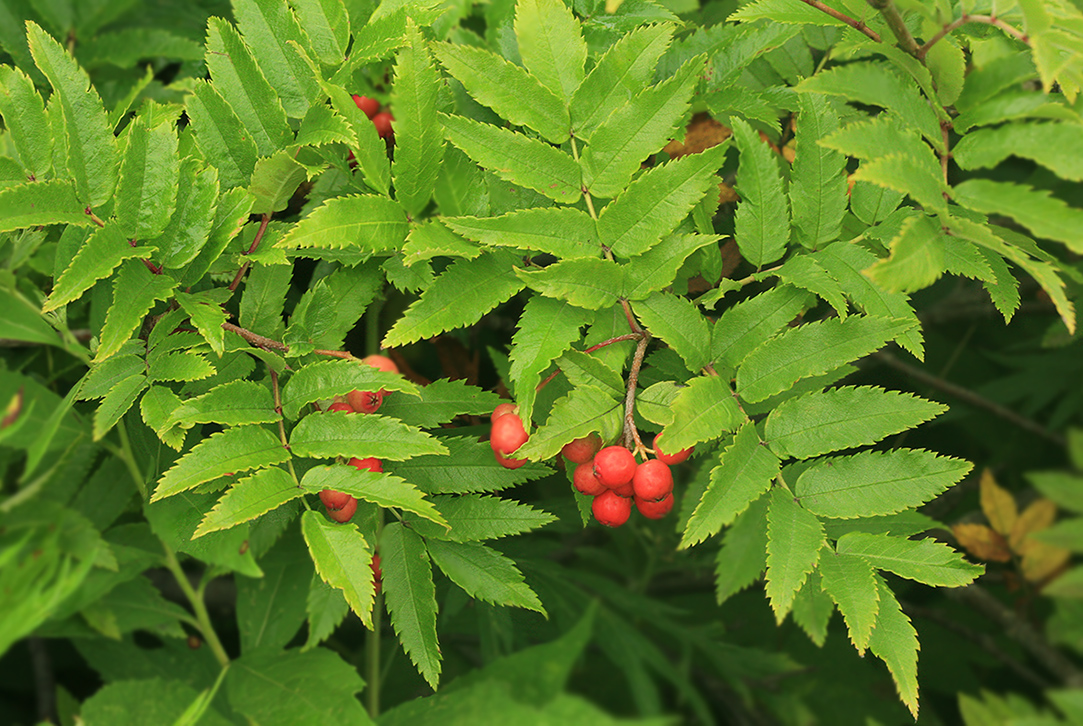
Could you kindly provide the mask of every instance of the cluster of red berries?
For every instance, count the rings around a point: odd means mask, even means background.
[[[377,392],[353,390],[346,395],[346,401],[336,401],[329,406],[327,411],[340,411],[348,413],[373,413],[380,408],[387,391],[381,390]],[[337,522],[342,523],[349,521],[357,510],[357,500],[350,494],[325,488],[318,494],[330,517]],[[384,371],[397,373],[398,369],[394,362],[382,355],[370,355],[363,359],[362,363]],[[382,462],[375,457],[361,458],[353,457],[346,463],[360,470],[382,472]]]
[[[380,137],[385,139],[393,135],[393,131],[392,124],[394,119],[391,113],[387,111],[380,111],[380,104],[378,100],[366,96],[354,94],[352,97],[357,106],[360,108],[373,123]]]

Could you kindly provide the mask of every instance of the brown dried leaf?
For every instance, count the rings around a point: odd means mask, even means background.
[[[732,134],[730,129],[704,113],[696,113],[687,128],[683,144],[676,141],[671,141],[662,149],[673,158],[678,158],[685,155],[699,152],[723,142]]]
[[[980,484],[980,498],[981,506],[992,528],[1000,534],[1006,536],[1010,534],[1017,519],[1018,513],[1015,501],[1011,493],[998,485],[989,469],[985,469],[981,475]]]
[[[988,526],[981,524],[958,524],[951,527],[959,544],[966,549],[969,554],[978,559],[986,561],[1007,562],[1011,561],[1011,553],[1003,537]]]
[[[733,187],[724,183],[720,183],[719,188],[720,192],[719,199],[720,204],[738,201],[740,198]]]
[[[1040,583],[1046,581],[1065,567],[1070,559],[1071,554],[1069,550],[1028,537],[1023,540],[1021,547],[1022,559],[1021,567],[1023,576],[1031,583]]]
[[[1055,503],[1048,499],[1042,498],[1034,501],[1019,515],[1014,524],[1009,535],[1009,545],[1013,551],[1022,553],[1021,545],[1028,534],[1042,530],[1050,526],[1055,519],[1057,511]]]

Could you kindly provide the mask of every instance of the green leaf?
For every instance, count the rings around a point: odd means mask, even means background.
[[[60,45],[34,22],[27,20],[27,41],[35,62],[52,86],[63,120],[66,139],[66,159],[68,170],[74,179],[78,197],[85,204],[92,207],[103,205],[112,197],[116,185],[117,165],[117,148],[101,99],[86,73]]]
[[[0,111],[8,137],[15,151],[15,157],[30,178],[44,178],[51,169],[54,139],[51,134],[41,132],[49,126],[42,97],[35,88],[33,80],[19,68],[5,65],[0,68]],[[7,215],[0,213],[0,220]]]
[[[954,198],[960,205],[982,213],[1008,216],[1028,228],[1037,236],[1062,242],[1075,252],[1083,252],[1083,210],[1069,206],[1046,190],[1037,190],[1026,185],[980,179],[970,179],[954,187]]]
[[[764,430],[765,440],[778,456],[806,459],[834,451],[868,445],[894,434],[910,429],[948,410],[945,405],[905,393],[886,391],[877,387],[863,386],[840,388],[812,393],[782,402],[768,416]]]
[[[746,356],[784,328],[804,309],[809,298],[804,292],[792,286],[781,285],[728,308],[713,326],[711,343],[712,357],[730,366],[738,366]]]
[[[301,650],[308,650],[326,640],[343,621],[350,610],[349,605],[341,592],[326,584],[319,576],[313,578],[310,588],[307,601],[308,629],[308,639]]]
[[[510,358],[511,365],[510,376],[518,393],[517,400],[522,421],[531,421],[537,387],[543,371],[581,338],[580,329],[590,321],[590,313],[565,302],[541,296],[534,296],[527,302],[519,322],[519,328],[512,340]]]
[[[776,622],[780,624],[791,609],[795,596],[809,574],[815,568],[826,540],[823,525],[814,515],[805,509],[788,492],[777,488],[771,493],[767,516],[767,560],[766,593],[775,614]]]
[[[439,379],[419,388],[420,397],[386,396],[380,411],[385,415],[397,418],[408,424],[425,428],[432,428],[450,422],[458,415],[489,415],[500,401],[496,394],[467,384],[461,380]]]
[[[967,585],[984,572],[984,567],[966,562],[960,553],[945,544],[929,538],[913,540],[888,535],[853,532],[838,539],[838,550],[840,554],[860,556],[874,567],[889,571],[899,576],[934,586],[955,587]]]
[[[522,290],[523,284],[511,273],[518,257],[509,251],[486,252],[474,260],[462,260],[452,263],[406,311],[386,334],[382,343],[382,347],[397,347],[414,341],[432,337],[440,333],[476,323],[483,315]]]
[[[818,647],[822,647],[826,640],[828,626],[835,608],[833,601],[822,591],[820,573],[818,569],[811,572],[795,597],[792,609],[794,622],[800,627]]]
[[[911,326],[912,322],[867,316],[851,316],[844,321],[832,319],[802,325],[788,330],[762,344],[745,358],[737,372],[736,386],[738,394],[745,400],[754,403],[786,390],[800,379],[824,373],[873,352]]]
[[[292,641],[306,618],[306,604],[311,582],[314,578],[313,562],[303,541],[291,530],[288,536],[283,537],[259,560],[265,575],[261,578],[236,578],[237,594],[237,624],[240,632],[242,652],[247,654],[261,648],[265,650],[280,650]]]
[[[304,36],[298,21],[288,5],[277,0],[233,0],[232,7],[237,24],[267,80],[275,90],[286,113],[292,118],[302,118],[319,93],[317,84],[310,68],[300,56],[293,43],[301,43]]]
[[[95,413],[93,428],[93,439],[97,441],[103,438],[135,402],[139,395],[148,385],[147,377],[141,373],[126,378],[118,382],[105,396],[101,404]]]
[[[437,609],[431,567],[424,543],[419,536],[399,523],[392,523],[384,528],[379,546],[383,576],[383,586],[392,625],[405,651],[430,686],[437,689],[441,666],[441,659],[436,630]]]
[[[682,389],[672,404],[672,419],[667,424],[663,432],[667,447],[674,451],[679,451],[704,441],[711,441],[718,438],[724,433],[734,431],[740,426],[744,418],[733,394],[726,382],[719,376],[708,375],[694,377]]]
[[[285,210],[289,202],[301,184],[307,180],[307,169],[293,158],[295,153],[283,150],[257,161],[252,173],[249,190],[255,200],[251,210],[253,214],[268,215]]]
[[[735,188],[741,198],[735,217],[735,238],[742,256],[757,268],[774,261],[783,255],[789,242],[789,214],[788,201],[783,191],[777,156],[759,137],[749,124],[742,119],[732,118],[732,122],[735,141],[740,151],[740,161]]]
[[[172,118],[151,127],[151,115],[146,113],[139,116],[129,128],[116,191],[116,221],[130,238],[147,239],[157,237],[165,230],[176,207],[177,191],[179,179],[178,141],[176,133],[176,119]]]
[[[113,302],[108,311],[100,336],[100,341],[95,360],[103,360],[118,351],[140,325],[156,301],[167,300],[179,283],[168,275],[154,274],[139,260],[129,260],[124,263],[114,279],[113,292]]]
[[[308,470],[302,479],[301,486],[305,490],[318,493],[326,489],[343,492],[386,508],[393,507],[414,513],[445,528],[448,524],[428,499],[412,484],[389,474],[361,470],[349,465],[334,464],[314,467]]]
[[[297,487],[292,476],[282,468],[273,467],[260,470],[234,484],[203,519],[193,535],[193,539],[218,530],[227,529],[243,522],[250,521],[304,494],[303,490]]]
[[[411,526],[423,537],[456,542],[472,542],[500,538],[532,531],[556,520],[553,515],[525,504],[492,496],[468,494],[457,496],[436,496],[431,500],[445,518],[450,529],[423,521],[411,521]]]
[[[670,24],[661,23],[639,27],[623,36],[600,57],[573,95],[569,106],[575,136],[589,140],[595,130],[610,114],[629,100],[651,81],[657,63],[671,42],[673,30]]]
[[[633,258],[623,265],[624,275],[624,296],[632,301],[645,299],[653,292],[671,286],[681,268],[689,257],[702,248],[717,244],[721,239],[721,235],[690,233],[688,234],[672,234],[664,238],[644,253]]]
[[[863,558],[844,554],[828,549],[821,557],[818,564],[823,589],[840,610],[847,625],[850,639],[859,654],[864,655],[879,611],[879,594],[873,569],[868,560]]]
[[[57,281],[50,296],[43,305],[43,312],[49,312],[78,299],[99,280],[109,276],[118,265],[131,258],[149,255],[155,248],[137,247],[131,246],[118,225],[108,225],[94,231],[81,247]]]
[[[148,723],[171,724],[184,715],[187,706],[200,696],[194,688],[178,679],[158,677],[120,680],[108,683],[82,704],[80,720],[87,724],[113,724],[117,726],[134,726]],[[225,726],[230,723],[215,710],[205,711],[200,723],[209,726]],[[146,698],[147,693],[153,693],[155,698]]]
[[[447,227],[461,235],[484,245],[527,249],[550,254],[563,259],[598,258],[602,251],[597,242],[594,221],[583,211],[570,207],[549,207],[517,210],[497,217],[446,217],[442,221]]]
[[[523,576],[512,561],[494,550],[479,543],[465,543],[428,540],[425,545],[431,558],[451,580],[473,598],[499,605],[509,605],[531,610],[546,615],[546,611],[535,593],[523,581]]]
[[[290,5],[296,14],[305,35],[320,61],[325,65],[338,66],[343,63],[345,52],[349,44],[350,34],[350,18],[342,0],[290,0]]]
[[[767,514],[770,497],[762,496],[749,506],[726,531],[721,547],[716,557],[716,600],[720,604],[761,577],[766,566],[768,539],[768,527]]]
[[[911,327],[896,337],[895,341],[919,360],[923,359],[923,341],[921,329],[916,313],[909,303],[905,294],[885,291],[861,273],[877,261],[875,255],[859,245],[847,242],[839,242],[831,245],[816,254],[817,259],[831,275],[837,279],[853,302],[868,315],[913,321]]]
[[[568,204],[575,203],[580,198],[582,185],[579,166],[571,156],[543,142],[509,130],[457,116],[440,115],[449,141],[482,166],[493,171],[498,176],[517,185],[532,189],[553,200]]]
[[[592,310],[599,310],[616,304],[623,289],[623,268],[610,260],[597,258],[581,258],[551,264],[540,270],[516,270],[516,275],[532,289],[548,297],[566,301],[575,306]]]
[[[350,607],[366,627],[372,628],[372,612],[374,596],[374,573],[370,565],[373,555],[373,549],[353,523],[340,524],[328,520],[325,516],[310,510],[302,514],[301,522],[302,532],[318,574],[329,585],[341,591]]]
[[[192,156],[182,160],[179,172],[176,205],[176,210],[159,237],[152,241],[159,247],[162,267],[169,269],[179,269],[194,260],[208,240],[215,217],[219,196],[219,182],[217,170],[213,166],[207,167]]]
[[[1051,170],[1060,178],[1072,181],[1083,181],[1083,140],[1080,135],[1078,123],[1018,123],[973,131],[964,136],[952,150],[952,157],[962,169],[994,168],[1010,156],[1030,159]]]
[[[886,663],[895,683],[900,698],[916,720],[918,712],[917,655],[919,648],[917,635],[909,619],[902,611],[894,595],[882,578],[876,576],[876,581],[880,603],[876,623],[869,640],[869,648],[878,657]]]
[[[832,15],[827,14],[812,6],[796,5],[785,0],[756,0],[739,8],[729,16],[729,21],[745,23],[767,18],[770,22],[805,25],[849,27],[844,22]]]
[[[397,56],[391,96],[392,105],[396,112],[394,128],[396,141],[393,168],[396,197],[411,217],[418,217],[433,195],[445,148],[444,138],[437,114],[439,104],[440,76],[429,54],[424,37],[412,21],[407,24],[406,44]]]
[[[854,180],[867,181],[908,195],[931,212],[946,213],[947,203],[945,197],[950,191],[942,176],[931,151],[925,146],[922,154],[917,157],[903,154],[891,154],[863,162],[852,176]]]
[[[333,359],[320,361],[303,367],[292,376],[283,388],[282,399],[283,414],[292,419],[296,419],[307,404],[345,394],[353,390],[384,390],[402,392],[415,397],[420,395],[419,388],[398,374],[382,371],[356,360]]]
[[[336,249],[352,248],[367,252],[388,252],[399,248],[409,232],[405,212],[397,203],[385,197],[374,195],[348,195],[328,200],[295,225],[275,246],[290,249],[314,247]]]
[[[530,73],[567,103],[583,80],[587,49],[580,25],[569,7],[560,0],[520,0],[516,5],[514,27],[523,64]]]
[[[496,491],[506,489],[527,481],[541,478],[553,472],[541,464],[529,463],[517,469],[507,469],[497,462],[488,443],[478,441],[473,437],[462,438],[455,437],[440,439],[449,449],[449,455],[415,457],[403,463],[385,463],[385,470],[402,477],[429,494],[446,494]]]
[[[248,424],[273,423],[280,419],[280,415],[275,412],[271,393],[266,384],[247,380],[232,380],[216,386],[205,394],[186,401],[171,412],[170,421],[178,423],[188,428],[198,424],[217,423],[232,426]]]
[[[338,456],[363,458],[370,457],[399,461],[423,454],[446,453],[446,448],[430,435],[417,429],[385,416],[370,414],[359,415],[336,411],[332,412],[311,414],[304,417],[293,430],[290,437],[290,448],[295,455],[316,458],[326,458]]]
[[[551,143],[560,144],[569,139],[571,123],[567,106],[557,95],[524,69],[485,49],[462,44],[441,43],[434,46],[434,53],[451,75],[461,82],[469,94],[480,103],[491,108],[500,116],[516,125],[530,127]]]
[[[810,249],[817,249],[838,238],[841,231],[841,224],[847,205],[846,159],[841,155],[817,143],[839,127],[839,118],[833,106],[820,95],[802,94],[799,98],[801,109],[797,122],[796,149],[789,192],[793,221],[795,241]]]
[[[202,157],[219,171],[222,187],[226,189],[247,185],[255,166],[258,151],[252,136],[245,128],[236,112],[222,96],[214,85],[202,79],[193,79],[192,94],[186,98],[186,109],[196,141],[202,152]]]
[[[946,490],[969,472],[972,464],[955,458],[938,456],[928,451],[903,449],[886,452],[869,451],[846,457],[834,457],[820,460],[805,470],[797,480],[795,494],[808,510],[825,517],[849,518],[891,514],[921,505]]]
[[[728,146],[722,143],[697,154],[690,154],[645,172],[628,186],[627,190],[603,209],[598,219],[598,241],[621,257],[633,257],[647,251],[672,231],[715,184],[714,172],[722,166]]]
[[[428,220],[412,227],[402,250],[404,264],[408,266],[437,257],[454,257],[468,259],[475,259],[481,254],[481,250],[471,242],[449,230],[444,223],[447,218]]]
[[[205,61],[216,89],[234,110],[250,137],[255,143],[259,156],[269,156],[288,145],[293,138],[279,95],[263,73],[246,45],[231,24],[221,18],[213,17],[208,20]]]
[[[779,472],[779,460],[762,443],[752,422],[746,422],[737,432],[731,445],[722,451],[718,458],[719,464],[711,470],[709,486],[704,492],[686,525],[679,548],[684,549],[692,546],[719,532],[723,527],[731,524],[770,488],[772,482]]]
[[[584,187],[595,197],[613,198],[625,188],[646,157],[660,149],[675,134],[678,123],[685,115],[704,62],[703,57],[696,57],[686,63],[670,78],[657,85],[645,88],[624,105],[616,109],[592,135],[591,142],[581,155]]]
[[[864,272],[887,291],[912,292],[932,285],[947,269],[947,256],[965,244],[946,239],[939,225],[933,218],[922,215],[908,217],[903,220],[900,230],[890,243],[890,257],[881,260]]]
[[[811,292],[829,303],[841,319],[845,319],[849,313],[848,304],[842,287],[836,279],[832,277],[815,257],[805,254],[797,254],[792,256],[774,272],[782,281]]]
[[[635,302],[633,309],[652,335],[664,341],[681,357],[689,371],[698,372],[710,362],[710,331],[704,318],[696,307],[686,299],[666,292],[655,292],[647,299]]]
[[[222,326],[226,321],[226,311],[221,308],[220,297],[214,295],[209,291],[192,295],[179,292],[174,295],[180,306],[189,316],[191,322],[217,355],[221,355],[224,351],[224,330]]]
[[[0,233],[31,227],[54,224],[66,224],[84,226],[92,224],[86,205],[80,202],[74,186],[67,180],[50,180],[22,184],[0,189]]]
[[[345,144],[351,147],[357,146],[358,140],[349,122],[331,106],[324,104],[316,104],[309,108],[300,124],[295,141],[297,146],[320,146],[338,143]]]
[[[44,319],[37,308],[32,306],[20,296],[0,287],[0,307],[4,312],[0,320],[0,338],[55,346],[63,348],[64,344],[57,332]]]
[[[330,649],[320,648],[304,652],[293,650],[271,653],[259,651],[245,655],[231,663],[226,678],[229,705],[250,722],[273,726],[325,723],[334,723],[343,726],[369,726],[373,724],[356,695],[365,686],[355,668]]]
[[[603,439],[615,438],[619,431],[619,421],[621,414],[621,403],[607,392],[593,386],[585,385],[574,389],[554,404],[545,425],[530,434],[529,440],[516,450],[516,457],[539,461],[543,461],[556,455],[565,444],[594,432],[599,432]]]
[[[231,473],[272,466],[289,460],[290,454],[274,434],[260,426],[241,426],[227,429],[209,436],[198,443],[161,477],[151,497],[151,503],[188,490],[198,485]]]

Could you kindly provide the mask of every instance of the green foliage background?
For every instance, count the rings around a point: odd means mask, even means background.
[[[499,0],[491,3],[322,0],[203,2],[0,0],[0,402],[7,407],[0,425],[0,705],[19,723],[147,724],[504,723],[1073,723],[1082,719],[1080,573],[1069,557],[1081,549],[1083,368],[1076,317],[1083,247],[1083,11],[1069,0],[895,2]],[[669,518],[600,529],[558,454],[564,444],[593,432],[643,452],[657,432],[668,449],[696,448],[676,470],[677,504]],[[520,470],[500,467],[485,441],[488,415],[504,396],[533,427]],[[328,402],[355,389],[387,392],[379,414],[324,413]],[[362,502],[350,524],[330,522],[314,495],[326,488],[350,493]],[[350,95],[369,94],[394,112],[394,143],[385,143]],[[356,362],[389,348],[406,377]],[[359,472],[344,460],[377,456],[384,472]],[[381,589],[368,563],[381,555]]]

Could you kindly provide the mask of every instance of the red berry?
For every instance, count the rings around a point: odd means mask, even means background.
[[[350,459],[347,463],[361,471],[370,471],[379,473],[383,472],[381,459],[371,457],[360,459],[355,457]]]
[[[351,495],[334,490],[324,489],[319,494],[320,499],[328,510],[340,510],[344,508],[350,500],[354,499]]]
[[[370,567],[374,574],[374,594],[379,595],[382,589],[382,570],[380,564],[380,557],[378,554],[374,554],[370,563]]]
[[[499,452],[494,450],[494,454],[497,461],[504,467],[510,469],[516,469],[521,467],[527,463],[527,459],[518,459],[506,457]]]
[[[349,521],[357,510],[357,500],[351,496],[342,508],[335,510],[328,510],[328,516],[337,522],[342,523]]]
[[[515,451],[528,440],[528,435],[518,414],[509,414],[500,417],[492,423],[490,443],[494,452],[507,456]]]
[[[642,463],[636,468],[632,482],[636,497],[648,501],[658,501],[671,493],[673,488],[673,477],[668,465],[659,459],[652,459]]]
[[[373,354],[361,359],[361,362],[382,371],[396,373],[400,372],[397,366],[389,357],[377,354]]]
[[[352,410],[365,413],[373,413],[379,409],[382,404],[384,393],[382,390],[377,392],[353,390],[347,394],[347,400]]]
[[[629,518],[632,504],[630,499],[622,497],[612,491],[607,491],[595,497],[592,503],[592,512],[595,519],[605,526],[617,527],[625,523]]]
[[[589,461],[578,465],[573,474],[573,484],[578,491],[585,495],[592,496],[596,496],[608,490],[602,483],[598,481],[594,474],[593,467]]]
[[[600,450],[593,459],[593,466],[595,475],[602,484],[612,489],[619,487],[631,481],[636,468],[635,458],[629,450],[621,446],[610,446]]]
[[[612,491],[622,497],[631,498],[634,496],[634,488],[632,482],[628,482],[620,486],[613,488]]]
[[[358,108],[362,110],[370,120],[378,114],[380,104],[378,100],[366,96],[354,94],[352,97]]]
[[[669,465],[679,464],[688,459],[695,447],[690,447],[672,454],[665,454],[659,446],[659,439],[662,434],[657,434],[653,441],[653,447],[656,458]]]
[[[491,421],[495,422],[499,418],[510,413],[517,414],[517,406],[512,403],[501,403],[496,407],[491,415]]]
[[[353,407],[349,404],[344,402],[334,402],[327,408],[327,412],[331,412],[338,411],[349,413],[353,413],[354,411]]]
[[[602,442],[600,436],[596,433],[592,433],[587,436],[574,440],[563,447],[561,451],[565,458],[577,464],[583,464],[591,461],[595,454],[600,449]]]
[[[372,121],[375,126],[379,136],[385,138],[392,136],[393,132],[392,124],[394,119],[391,113],[385,111],[378,113],[372,117]]]
[[[647,501],[637,497],[634,499],[636,507],[642,515],[650,519],[659,519],[663,517],[672,509],[674,502],[672,492],[658,501]]]

